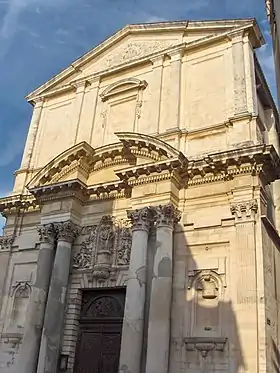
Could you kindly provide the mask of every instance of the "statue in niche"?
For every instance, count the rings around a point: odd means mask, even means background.
[[[114,250],[115,238],[116,234],[114,224],[114,220],[112,216],[103,216],[100,222],[100,224],[97,228],[96,235],[96,263],[94,266],[93,276],[101,280],[109,278],[112,264],[112,257]]]
[[[111,253],[113,252],[114,241],[115,233],[113,227],[113,220],[111,216],[103,216],[101,220],[100,225],[99,232],[98,230],[97,251],[99,252],[103,251],[107,251]]]

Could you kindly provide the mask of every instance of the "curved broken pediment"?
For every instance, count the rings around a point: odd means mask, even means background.
[[[120,142],[107,145],[94,149],[86,142],[80,143],[66,150],[56,157],[38,172],[29,183],[27,186],[28,190],[71,180],[78,180],[87,186],[119,180],[120,171],[128,167],[135,167],[147,164],[152,164],[156,162],[162,162],[183,156],[179,151],[163,141],[151,136],[135,133],[123,132],[115,134],[119,137]]]

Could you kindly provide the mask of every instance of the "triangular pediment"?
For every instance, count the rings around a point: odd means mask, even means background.
[[[245,27],[251,28],[251,33],[255,34],[255,40],[261,40],[259,29],[254,19],[242,19],[240,20],[195,21],[186,21],[170,22],[130,25],[125,27],[75,61],[67,68],[50,80],[38,88],[27,96],[27,100],[32,102],[36,97],[50,92],[59,90],[77,80],[94,76],[115,68],[140,60],[150,57],[158,53],[183,44],[188,45],[200,40],[214,38],[220,35]]]

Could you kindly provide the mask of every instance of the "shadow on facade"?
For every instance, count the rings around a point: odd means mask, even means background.
[[[195,254],[187,241],[188,232],[184,232],[184,228],[179,225],[176,230],[174,242],[173,288],[173,297],[171,325],[171,348],[169,372],[176,372],[184,371],[191,373],[195,372],[208,373],[217,371],[235,373],[242,371],[247,371],[247,365],[243,355],[236,317],[231,301],[226,301],[227,283],[225,262],[205,251],[206,244],[198,250],[196,245]],[[181,339],[183,346],[179,347]]]

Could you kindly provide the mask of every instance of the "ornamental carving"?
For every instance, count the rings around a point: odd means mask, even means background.
[[[119,239],[118,256],[118,264],[123,265],[129,265],[131,252],[132,241],[131,228],[128,222],[126,222],[122,228],[121,226]]]
[[[63,240],[72,243],[79,233],[79,229],[77,225],[70,221],[66,221],[66,222],[55,223],[55,228],[57,236],[57,240]]]
[[[174,43],[173,41],[163,41],[136,41],[125,44],[116,49],[110,53],[109,51],[106,59],[100,59],[94,66],[94,71],[102,70],[116,66],[127,62],[132,61],[150,54],[167,48],[173,45]]]
[[[9,235],[5,236],[0,236],[0,250],[10,250],[14,242],[15,237],[13,236],[15,235]]]
[[[181,216],[181,212],[172,205],[174,204],[168,204],[161,206],[161,205],[156,209],[157,211],[157,225],[168,225],[172,227],[180,221]]]
[[[148,231],[153,224],[155,219],[156,213],[154,208],[146,207],[145,207],[141,209],[132,210],[128,210],[127,213],[128,218],[131,222],[132,226],[132,230],[146,230]]]
[[[252,200],[235,203],[230,206],[231,213],[235,216],[237,220],[252,218],[254,217],[258,210],[258,205],[257,201],[254,199]]]
[[[53,243],[56,233],[55,229],[54,224],[50,223],[51,224],[47,224],[39,226],[37,230],[38,230],[39,236],[41,242],[46,242]]]
[[[87,238],[83,241],[79,252],[74,255],[73,260],[73,267],[80,270],[91,270],[93,277],[104,280],[110,277],[117,267],[125,266],[129,265],[132,241],[131,232],[131,225],[129,220],[119,220],[109,215],[103,217],[98,225],[95,225],[86,229],[82,229],[82,231],[88,233]]]

